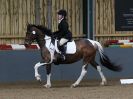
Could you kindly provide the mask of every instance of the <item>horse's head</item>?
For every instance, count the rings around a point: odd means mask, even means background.
[[[27,26],[27,30],[24,44],[27,46],[29,45],[36,40],[36,41],[43,40],[44,40],[45,34],[41,29],[40,26],[32,25],[33,24],[28,24]]]
[[[30,45],[37,37],[36,32],[36,28],[30,24],[28,24],[27,27],[26,35],[24,44],[26,45]]]

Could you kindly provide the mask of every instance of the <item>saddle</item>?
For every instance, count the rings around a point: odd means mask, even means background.
[[[74,40],[68,42],[64,45],[65,47],[66,54],[74,54],[76,51],[76,45]],[[60,53],[60,51],[58,47],[58,40],[55,40],[55,44],[54,44],[56,52],[59,53]]]
[[[58,47],[57,43],[58,45],[58,40],[57,39],[51,40],[53,39],[47,39],[46,41],[46,45],[45,45],[49,51],[51,55],[51,60],[55,61],[56,62],[52,62],[57,65],[61,62],[57,60],[56,61],[57,57],[55,55],[55,53],[59,53],[60,55],[60,49],[59,51]],[[65,44],[66,48],[66,54],[72,54],[76,53],[76,45],[74,40],[70,42],[67,42],[66,46]]]

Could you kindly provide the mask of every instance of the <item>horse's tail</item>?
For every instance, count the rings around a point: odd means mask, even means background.
[[[98,51],[100,55],[100,61],[102,65],[113,71],[121,71],[122,69],[119,65],[115,65],[115,64],[111,62],[107,55],[104,54],[104,52],[103,48],[99,42],[95,41],[93,42],[96,44]]]

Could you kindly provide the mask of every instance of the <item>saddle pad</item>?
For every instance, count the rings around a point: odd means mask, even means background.
[[[55,49],[57,53],[60,53],[59,49],[58,51],[57,42],[59,40],[55,40],[55,46],[51,43],[51,39],[47,39],[46,42],[46,46],[50,52],[54,53]],[[72,54],[76,53],[76,45],[74,40],[70,42],[68,42],[66,48],[67,46],[66,50],[66,54]]]
[[[74,54],[76,51],[76,45],[74,39],[72,42],[68,42],[67,45],[66,53],[69,54]]]

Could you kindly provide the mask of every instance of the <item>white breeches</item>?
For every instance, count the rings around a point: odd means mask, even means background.
[[[69,39],[62,38],[61,39],[59,43],[60,46],[64,45],[64,42],[65,44],[68,40]]]

